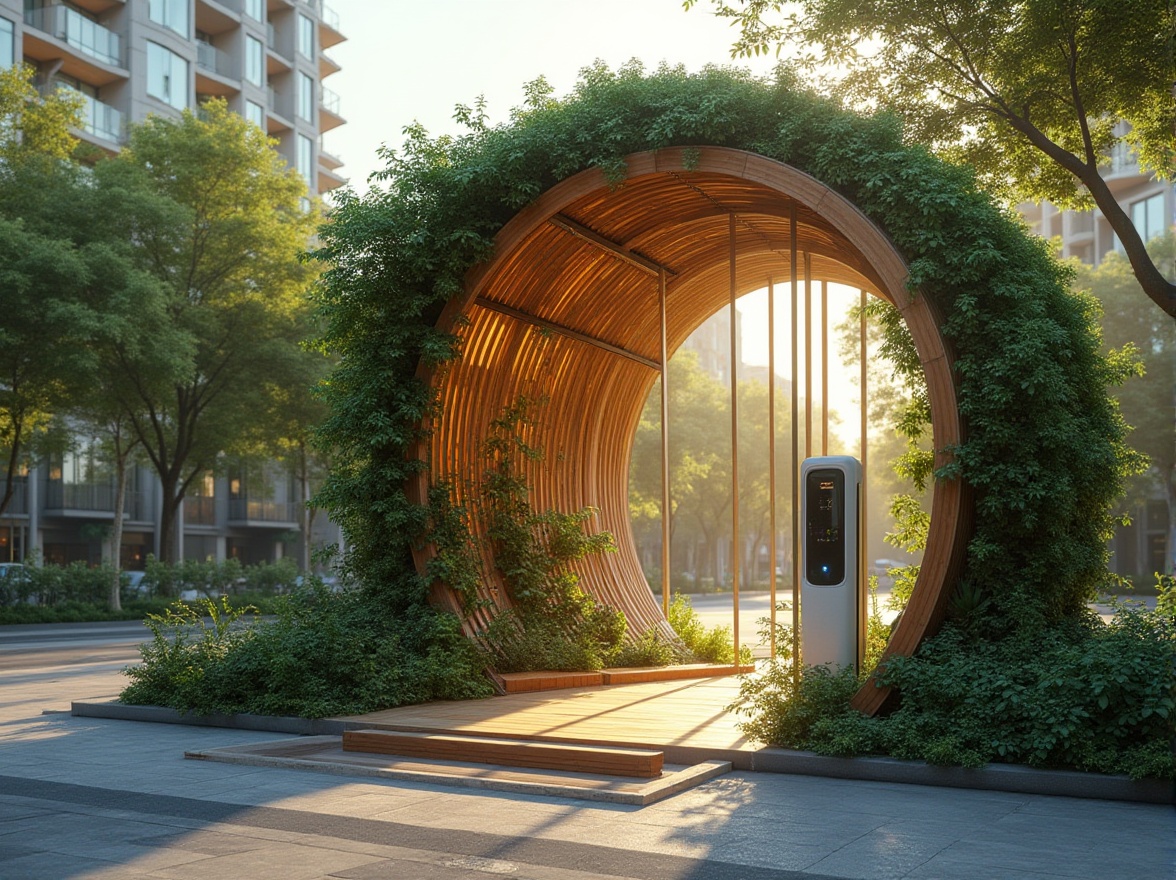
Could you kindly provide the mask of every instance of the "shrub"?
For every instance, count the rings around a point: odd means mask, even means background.
[[[837,755],[881,753],[938,764],[976,766],[989,762],[1005,762],[1161,778],[1176,777],[1176,761],[1171,744],[1176,731],[1176,695],[1173,672],[1176,661],[1176,617],[1125,605],[1108,625],[1095,617],[1035,635],[988,642],[954,622],[911,657],[890,657],[878,676],[880,683],[899,689],[901,706],[889,716],[871,719],[849,708],[849,699],[861,682],[850,670],[832,671],[823,667],[806,667],[796,683],[787,660],[768,663],[759,675],[743,679],[735,710],[750,717],[739,726],[750,738],[770,744]]]
[[[636,640],[621,644],[607,659],[607,665],[614,667],[663,667],[673,664],[678,658],[678,652],[674,646],[664,641],[655,628],[649,628],[641,633]]]
[[[677,593],[671,601],[668,617],[669,623],[695,658],[696,662],[718,664],[732,664],[734,660],[733,633],[730,626],[719,626],[709,629],[704,626],[689,599]]]
[[[371,600],[358,592],[333,593],[319,581],[311,581],[280,600],[275,621],[254,621],[242,627],[243,610],[233,608],[227,598],[174,604],[166,614],[147,619],[154,638],[141,648],[143,663],[125,670],[132,681],[119,696],[123,703],[161,705],[192,713],[249,713],[311,717],[359,713],[433,699],[463,699],[488,696],[492,691],[481,671],[481,660],[452,615],[410,614],[400,617],[371,615]],[[211,625],[204,624],[203,615],[211,616]]]

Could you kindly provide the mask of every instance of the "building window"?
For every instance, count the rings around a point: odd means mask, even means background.
[[[261,41],[251,36],[246,36],[246,64],[245,79],[256,86],[264,86],[264,49]]]
[[[245,11],[247,15],[256,21],[263,22],[265,19],[264,0],[246,0],[245,5]]]
[[[303,14],[299,13],[298,20],[298,50],[303,56],[313,59],[315,54],[315,22],[310,18]]]
[[[15,62],[14,43],[14,25],[12,21],[4,18],[0,18],[0,68],[8,68],[13,66]]]
[[[298,77],[297,111],[299,117],[308,121],[314,121],[314,80],[309,75],[299,72]]]
[[[297,171],[305,180],[309,189],[312,182],[314,151],[313,140],[303,135],[297,135]]]
[[[1132,222],[1142,239],[1146,242],[1165,233],[1167,226],[1164,219],[1164,193],[1158,193],[1148,198],[1132,203],[1130,207],[1130,213]]]
[[[160,25],[170,29],[186,38],[189,36],[190,5],[189,0],[150,0],[149,9],[150,20]]]
[[[246,100],[245,105],[245,118],[250,122],[256,125],[264,131],[266,127],[265,124],[265,111],[262,106],[250,100]]]
[[[177,109],[186,109],[188,105],[188,62],[164,47],[149,41],[147,45],[147,91],[149,95],[158,99]]]

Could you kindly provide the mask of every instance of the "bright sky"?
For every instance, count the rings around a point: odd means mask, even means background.
[[[370,173],[380,167],[374,151],[382,144],[399,147],[404,127],[418,120],[434,135],[459,131],[452,118],[455,104],[472,105],[479,95],[486,96],[491,123],[505,121],[511,108],[522,103],[524,83],[544,75],[560,97],[573,89],[579,71],[599,58],[615,68],[635,57],[653,69],[663,60],[695,71],[707,64],[737,64],[767,76],[775,65],[775,58],[732,61],[728,50],[734,34],[726,22],[711,15],[706,0],[687,13],[679,0],[325,0],[338,13],[347,41],[326,51],[343,69],[325,81],[325,86],[339,94],[347,124],[325,135],[326,148],[346,163],[341,170],[361,192]]]
[[[347,41],[326,51],[343,69],[326,80],[326,86],[339,94],[347,124],[324,135],[326,149],[346,162],[342,170],[357,191],[365,191],[367,176],[381,167],[375,152],[381,144],[400,147],[404,127],[418,120],[434,135],[460,131],[452,117],[455,104],[471,105],[480,94],[486,97],[491,124],[507,120],[511,108],[523,102],[523,84],[544,75],[561,97],[572,89],[582,68],[601,58],[613,68],[637,57],[650,69],[665,61],[696,70],[707,64],[737,65],[768,76],[777,61],[774,57],[732,60],[728,51],[735,34],[726,21],[714,17],[706,0],[687,13],[679,0],[325,0],[337,12]],[[752,331],[766,326],[766,294],[750,294],[739,303],[745,316],[744,360],[753,364],[767,364],[767,334]],[[831,406],[843,414],[842,432],[856,438],[857,389],[851,382],[852,371],[840,367],[834,342],[831,346]],[[788,297],[780,294],[777,304],[777,373],[788,374]],[[840,322],[856,292],[845,290],[831,298],[830,326]],[[815,344],[814,361],[820,361],[819,342]],[[819,374],[813,378],[818,398]]]

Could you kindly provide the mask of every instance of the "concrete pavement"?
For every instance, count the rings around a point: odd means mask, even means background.
[[[465,791],[424,784],[350,780],[304,772],[185,761],[183,751],[271,740],[274,734],[73,717],[65,713],[71,701],[109,699],[122,687],[121,664],[99,659],[57,666],[0,667],[0,878],[282,878],[402,878],[416,880],[503,876],[541,880],[592,880],[596,878],[778,880],[789,878],[1063,878],[1176,878],[1176,814],[1173,807],[770,774],[733,773],[646,808],[513,794]]]

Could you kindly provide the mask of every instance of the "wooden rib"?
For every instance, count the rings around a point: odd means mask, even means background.
[[[484,297],[478,297],[475,302],[478,306],[506,315],[533,325],[577,340],[624,358],[630,359],[654,370],[661,371],[661,362],[650,359],[587,334],[538,317],[507,305],[490,300]]]
[[[480,448],[492,418],[521,393],[543,390],[550,399],[527,438],[547,449],[547,462],[526,465],[534,507],[573,510],[589,504],[601,509],[594,526],[613,531],[620,552],[584,560],[577,566],[585,588],[598,599],[624,611],[634,632],[651,628],[670,635],[661,606],[642,575],[628,520],[627,472],[635,429],[661,359],[657,289],[647,267],[605,256],[598,243],[551,225],[554,216],[576,217],[600,236],[658,266],[674,266],[678,274],[667,287],[666,347],[671,352],[729,298],[730,214],[748,231],[737,240],[735,288],[739,294],[758,288],[767,274],[798,273],[794,248],[811,255],[811,277],[873,290],[896,305],[908,324],[927,376],[938,465],[963,437],[952,372],[953,360],[930,300],[907,289],[907,266],[887,238],[847,200],[807,174],[747,152],[707,147],[636,154],[627,159],[629,176],[621,187],[610,186],[599,171],[588,171],[559,183],[505,225],[497,236],[494,257],[469,272],[464,295],[451,300],[438,321],[439,329],[461,332],[463,358],[439,371],[422,363],[417,374],[439,390],[441,414],[416,452],[430,467],[408,486],[412,497],[423,500],[430,480],[454,478],[460,500],[474,499],[483,465]],[[970,498],[959,482],[935,483],[930,534],[920,577],[887,651],[908,655],[940,622],[970,534]],[[598,341],[603,340],[650,363],[639,362],[567,334],[541,334],[519,321],[476,305],[479,297]],[[854,700],[860,709],[876,712],[888,694],[870,684]],[[486,556],[484,596],[509,604]],[[437,583],[430,594],[436,602],[461,613],[451,591]],[[476,632],[486,623],[483,611],[465,620],[466,632]],[[422,571],[433,551],[421,547],[415,556]],[[473,507],[472,528],[484,535],[484,524]]]
[[[643,270],[655,277],[660,277],[663,273],[673,277],[676,273],[669,269],[645,258],[620,244],[608,239],[586,226],[561,214],[557,214],[549,221],[555,226],[577,236],[584,238],[598,247]]]

